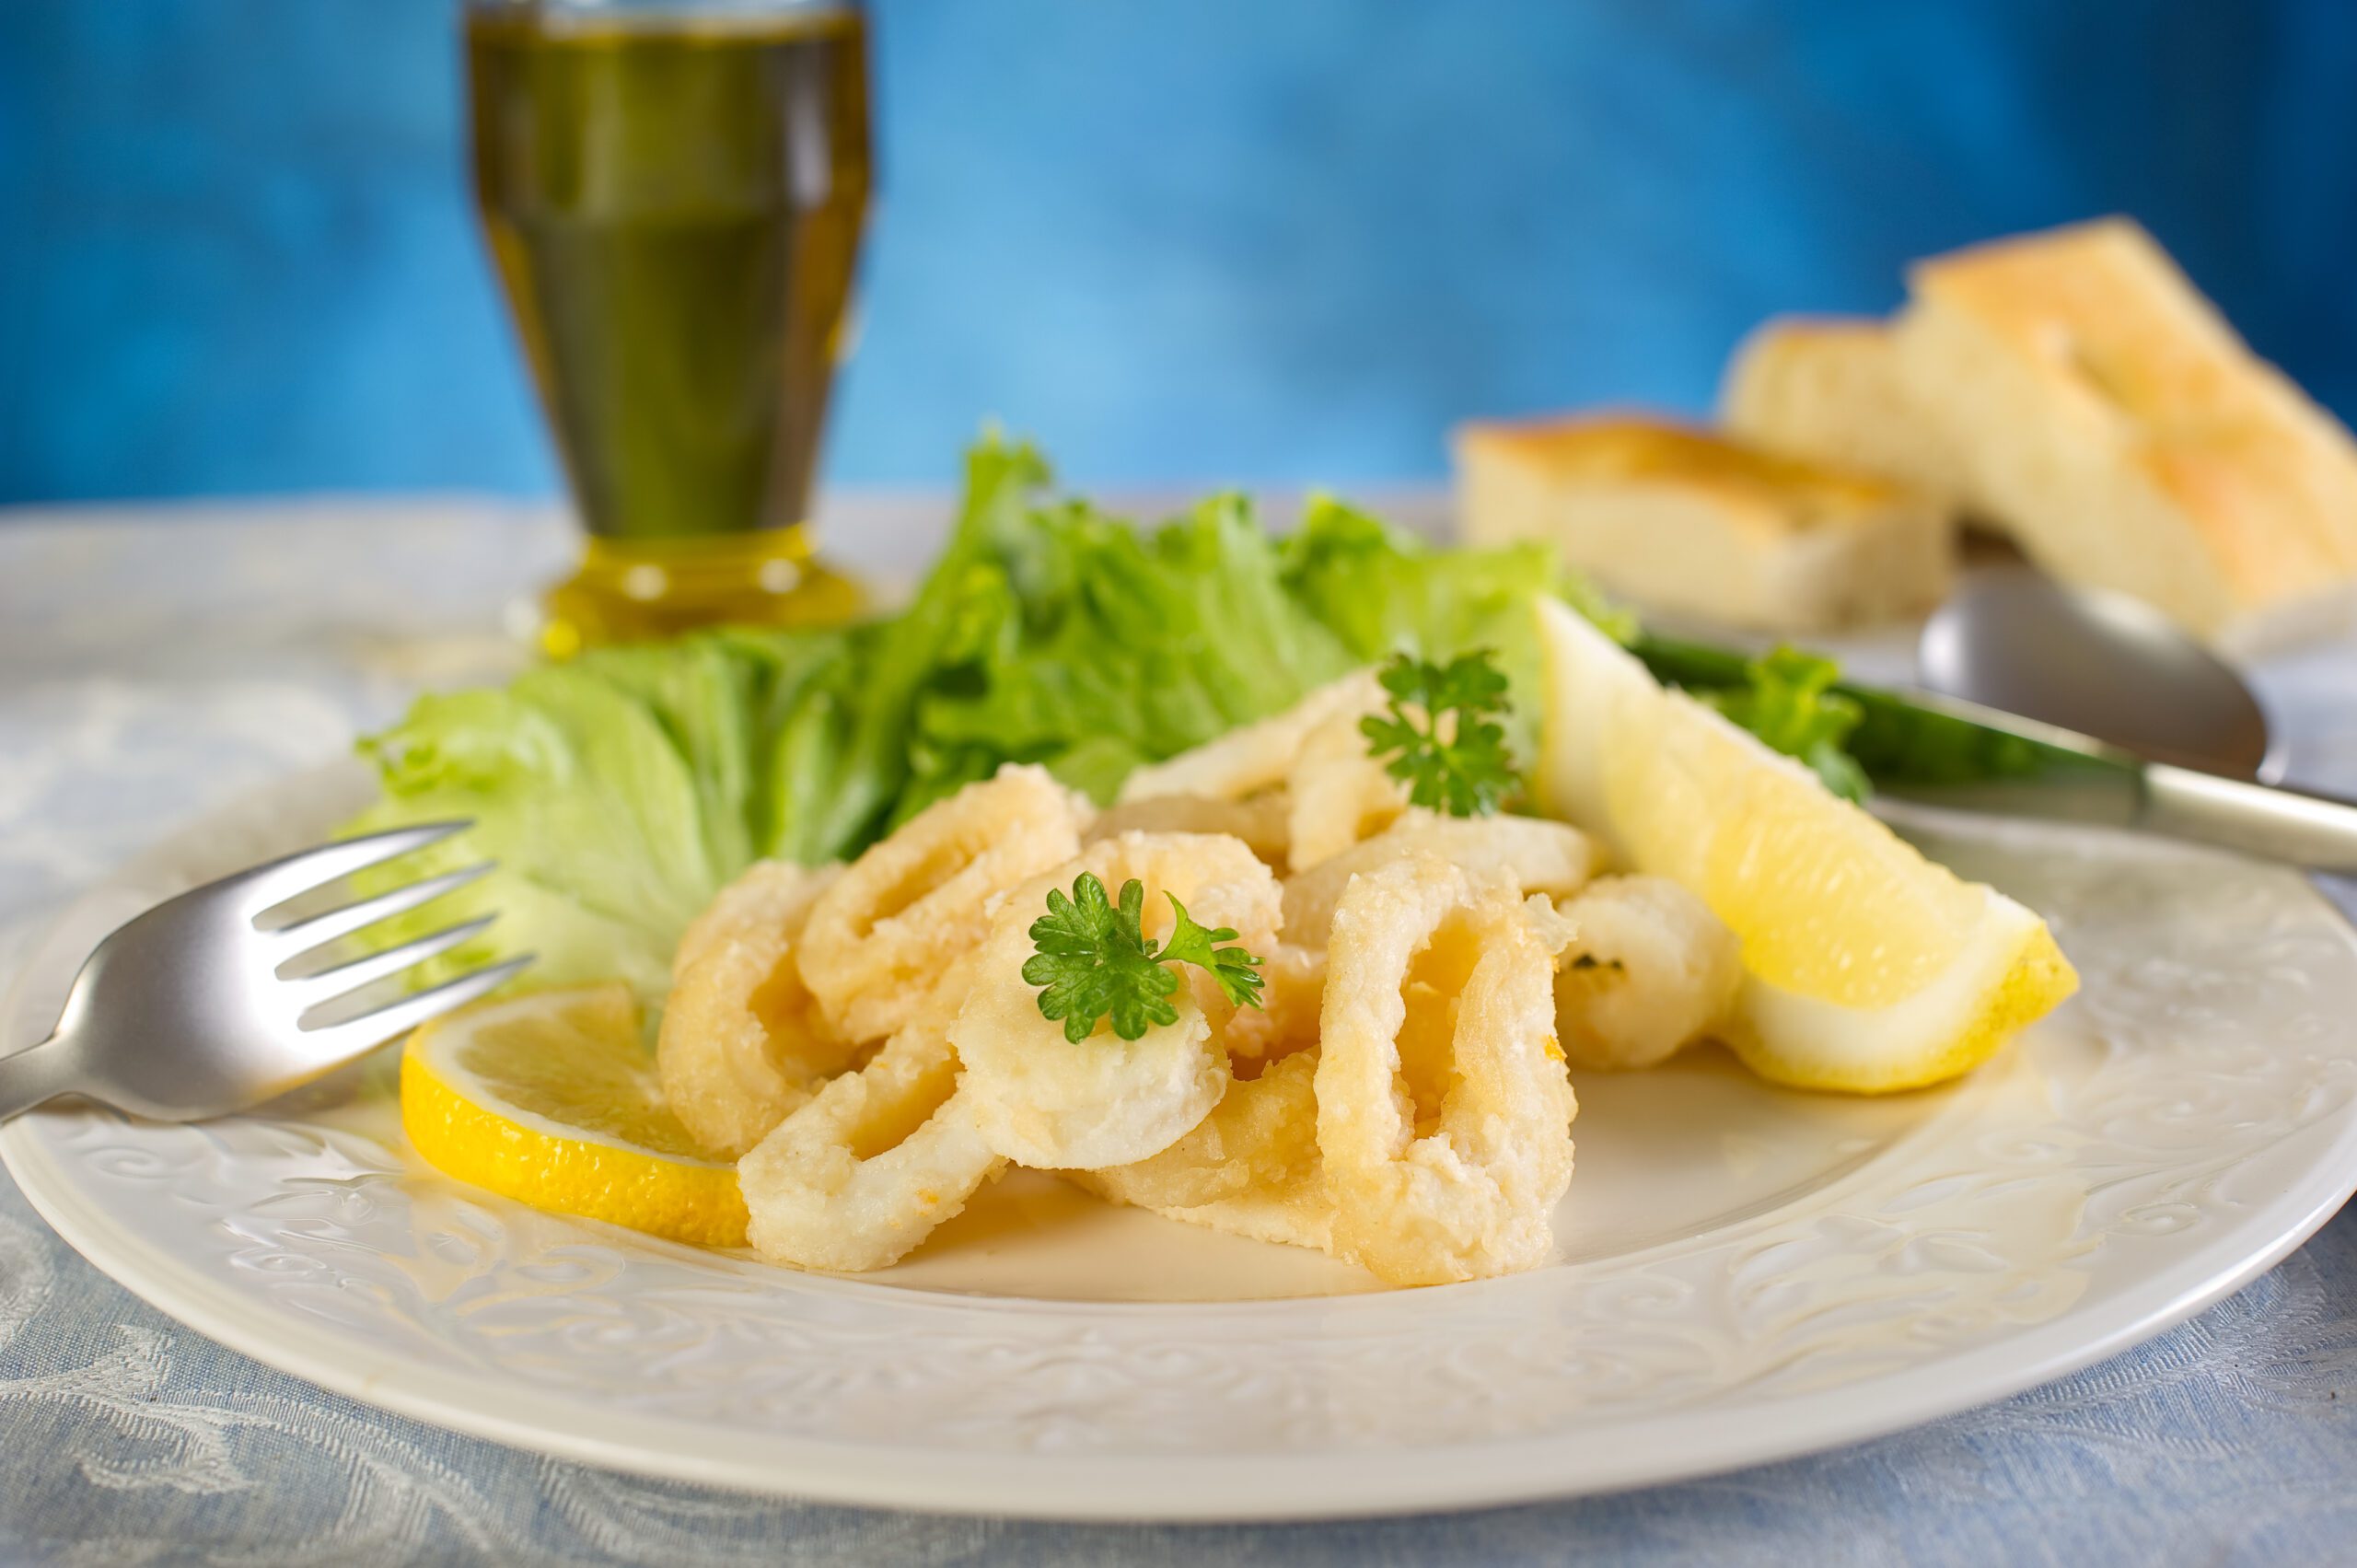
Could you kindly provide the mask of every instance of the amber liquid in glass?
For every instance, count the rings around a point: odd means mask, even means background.
[[[477,197],[493,253],[590,541],[580,575],[551,594],[551,651],[720,621],[800,621],[842,618],[856,605],[853,588],[810,563],[807,517],[830,387],[840,353],[871,183],[865,26],[857,9],[800,9],[778,13],[592,10],[512,3],[472,9],[467,22]]]

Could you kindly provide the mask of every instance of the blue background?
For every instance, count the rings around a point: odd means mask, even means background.
[[[1400,481],[1444,471],[1443,432],[1457,418],[1600,400],[1703,408],[1730,343],[1771,310],[1887,308],[1907,259],[1974,238],[2116,209],[2146,220],[2254,340],[2345,415],[2357,410],[2357,296],[2346,276],[2357,214],[2357,7],[2340,3],[1624,0],[884,0],[877,8],[884,195],[866,257],[864,342],[842,383],[828,469],[838,482],[937,482],[985,414],[1038,434],[1079,482]],[[454,15],[449,0],[4,0],[0,33],[0,500],[337,488],[551,489],[554,472],[466,204]]]

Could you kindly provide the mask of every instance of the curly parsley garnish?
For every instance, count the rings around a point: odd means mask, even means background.
[[[1831,793],[1852,801],[1864,801],[1870,787],[1864,772],[1843,747],[1864,713],[1853,700],[1830,689],[1840,674],[1836,662],[1785,645],[1747,664],[1745,686],[1698,693],[1702,700],[1776,750],[1810,765]]]
[[[1386,772],[1409,785],[1411,804],[1459,817],[1493,815],[1520,783],[1507,748],[1504,728],[1492,717],[1508,712],[1507,679],[1488,650],[1475,650],[1441,664],[1403,654],[1395,656],[1380,673],[1380,683],[1392,699],[1387,714],[1367,715],[1360,724],[1375,758],[1389,757]]]
[[[1240,947],[1220,947],[1239,935],[1232,927],[1206,928],[1194,922],[1175,895],[1168,895],[1177,921],[1167,940],[1158,945],[1142,935],[1143,884],[1135,878],[1124,883],[1116,906],[1097,876],[1084,872],[1075,879],[1070,898],[1053,888],[1047,894],[1048,912],[1028,929],[1037,952],[1020,970],[1025,981],[1044,987],[1037,1001],[1044,1017],[1062,1021],[1065,1039],[1077,1044],[1091,1036],[1099,1021],[1110,1016],[1114,1033],[1125,1041],[1141,1039],[1150,1026],[1174,1024],[1179,1015],[1170,999],[1180,981],[1168,963],[1190,962],[1209,971],[1231,1004],[1259,1007],[1264,980],[1258,969],[1262,960]]]

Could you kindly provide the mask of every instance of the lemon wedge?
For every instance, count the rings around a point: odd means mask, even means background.
[[[668,1238],[714,1247],[742,1246],[748,1218],[734,1164],[710,1158],[665,1105],[654,1061],[643,1041],[636,1007],[627,986],[615,982],[524,994],[469,1007],[418,1030],[405,1047],[401,1074],[401,1121],[421,1156],[451,1177],[542,1209],[596,1218]]]
[[[1795,1086],[1871,1093],[1914,1088],[1953,1077],[1981,1063],[2075,991],[2078,979],[2042,920],[2018,902],[1929,861],[1874,817],[1825,790],[1813,772],[1683,694],[1659,686],[1640,661],[1562,604],[1545,600],[1539,610],[1547,682],[1537,790],[1544,807],[1600,837],[1623,868],[1669,877],[1701,897],[1741,938],[1745,972],[1727,1042],[1761,1076]]]

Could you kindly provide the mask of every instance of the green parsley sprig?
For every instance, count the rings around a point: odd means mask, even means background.
[[[1488,650],[1475,650],[1441,664],[1402,653],[1394,656],[1379,674],[1380,683],[1392,699],[1387,713],[1363,717],[1360,727],[1370,742],[1370,755],[1387,761],[1386,772],[1409,785],[1411,804],[1459,817],[1493,815],[1519,784],[1503,726],[1492,717],[1508,712],[1507,678]]]
[[[1239,934],[1230,927],[1206,928],[1194,922],[1175,895],[1168,895],[1177,921],[1167,939],[1158,945],[1142,935],[1144,886],[1135,878],[1125,881],[1116,904],[1097,875],[1084,872],[1074,881],[1070,897],[1052,888],[1047,894],[1048,912],[1028,929],[1036,952],[1020,971],[1027,983],[1043,986],[1037,1002],[1044,1017],[1062,1021],[1067,1040],[1084,1042],[1109,1015],[1114,1033],[1125,1041],[1141,1039],[1150,1026],[1174,1024],[1179,1016],[1170,998],[1180,982],[1170,963],[1190,962],[1209,971],[1231,1004],[1259,1007],[1261,1004],[1261,958],[1232,944]]]
[[[1856,702],[1831,689],[1840,672],[1835,661],[1785,645],[1747,664],[1745,686],[1701,692],[1701,699],[1774,749],[1807,763],[1833,794],[1852,801],[1864,801],[1871,790],[1865,773],[1843,746],[1864,715]]]

